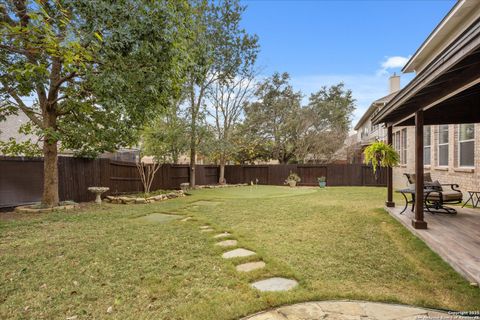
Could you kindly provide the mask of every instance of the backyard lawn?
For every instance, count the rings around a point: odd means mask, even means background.
[[[195,190],[192,196],[146,205],[90,205],[73,213],[57,213],[0,220],[0,319],[21,319],[234,319],[275,306],[310,300],[352,299],[393,302],[428,307],[458,310],[480,310],[480,290],[473,287],[381,208],[385,197],[385,189],[364,187],[296,188],[266,186]],[[220,255],[229,249],[214,246],[213,234],[229,231],[239,246],[256,252],[257,256],[225,261]],[[250,282],[273,276],[297,279],[299,286],[291,291],[280,293],[260,293],[249,286]],[[240,262],[260,260],[266,261],[266,268],[248,273],[238,273],[234,266]],[[159,219],[143,217],[154,212],[181,215],[178,219]],[[199,226],[211,225],[217,233],[200,232]],[[181,221],[186,215],[194,218],[188,221]]]

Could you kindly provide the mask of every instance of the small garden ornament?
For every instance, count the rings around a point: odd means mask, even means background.
[[[109,188],[107,187],[89,187],[88,190],[96,195],[95,203],[100,204],[102,203],[101,196],[101,194],[109,190]]]

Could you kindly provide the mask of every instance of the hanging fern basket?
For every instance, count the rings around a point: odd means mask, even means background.
[[[366,147],[363,153],[364,155],[364,163],[368,165],[372,165],[373,170],[376,179],[378,178],[377,173],[377,167],[393,167],[399,164],[400,157],[396,150],[390,145],[382,141],[377,141]]]

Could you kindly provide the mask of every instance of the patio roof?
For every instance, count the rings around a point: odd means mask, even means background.
[[[372,117],[372,124],[386,123],[387,129],[387,143],[391,145],[393,141],[393,126],[415,126],[415,170],[416,180],[414,192],[415,196],[415,214],[411,222],[414,229],[428,229],[424,216],[424,125],[475,123],[480,121],[480,0],[460,0],[427,39],[405,67],[405,71],[418,71],[417,76],[389,102]],[[393,196],[393,183],[392,168],[387,168],[387,197],[386,206],[390,208],[394,207]],[[442,200],[437,205],[442,206]]]
[[[420,110],[424,110],[424,124],[476,123],[480,121],[480,112],[478,112],[480,97],[480,19],[478,19],[471,25],[425,68],[383,108],[374,115],[372,119],[373,124],[385,123],[389,126],[395,126],[414,125],[414,113]]]

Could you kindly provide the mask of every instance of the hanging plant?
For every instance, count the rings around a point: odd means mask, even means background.
[[[384,142],[380,141],[376,141],[367,147],[364,151],[364,163],[368,165],[371,164],[373,168],[375,174],[377,167],[393,167],[399,164],[400,157],[396,150],[390,145]]]

